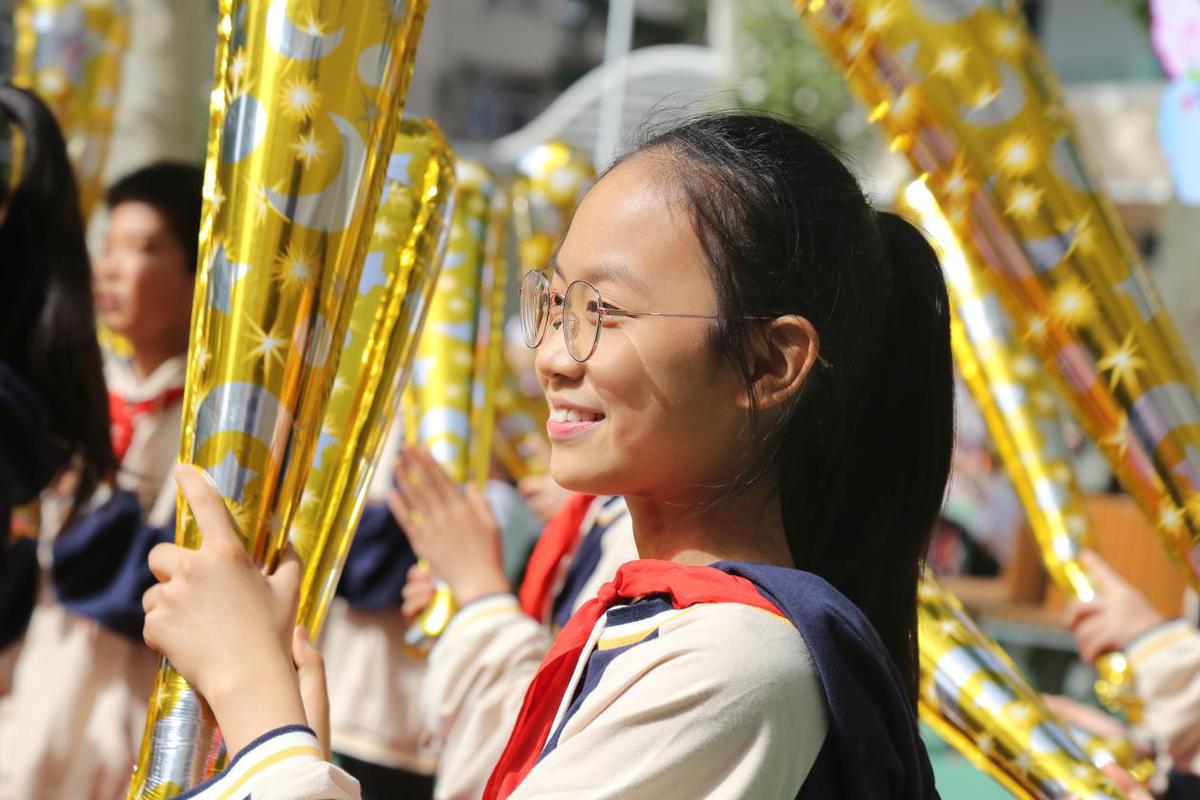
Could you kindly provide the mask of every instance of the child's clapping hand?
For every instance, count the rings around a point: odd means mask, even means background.
[[[431,570],[446,581],[458,602],[464,604],[484,595],[510,591],[501,566],[500,537],[498,525],[486,500],[476,488],[469,486],[464,490],[457,485],[427,451],[415,448],[405,448],[396,462],[395,477],[398,488],[389,495],[389,506],[398,523],[405,532],[416,554],[429,562]]]

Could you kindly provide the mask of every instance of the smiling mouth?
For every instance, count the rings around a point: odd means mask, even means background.
[[[572,409],[552,408],[546,427],[550,440],[563,441],[583,435],[589,431],[605,418],[603,414]]]
[[[575,423],[582,422],[595,422],[604,418],[603,414],[564,408],[551,408],[549,420],[564,423],[571,422]]]

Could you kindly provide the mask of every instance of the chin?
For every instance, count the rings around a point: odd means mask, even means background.
[[[586,453],[565,453],[560,450],[552,450],[550,462],[550,474],[556,483],[569,490],[582,493],[597,495],[608,495],[621,494],[618,471],[600,463],[593,457],[589,458]]]

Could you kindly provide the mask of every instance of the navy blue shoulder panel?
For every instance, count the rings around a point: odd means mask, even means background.
[[[825,694],[830,730],[816,762],[799,794],[798,798],[893,798],[897,800],[924,800],[937,797],[931,765],[917,727],[917,719],[898,670],[873,627],[858,608],[821,577],[800,570],[745,562],[717,562],[713,567],[751,581],[759,592],[789,617],[805,641]]]
[[[142,509],[135,495],[127,491],[117,491],[104,505],[79,519],[54,540],[51,572],[54,588],[59,601],[72,612],[92,619],[107,628],[137,642],[141,642],[144,617],[141,595],[156,582],[148,567],[148,554],[157,543],[174,541],[174,515],[165,526],[152,527],[141,521]]]
[[[395,609],[401,606],[408,572],[417,560],[406,535],[385,505],[372,504],[365,507],[347,555],[343,571],[336,589],[337,596],[344,598],[354,610],[375,612]]]

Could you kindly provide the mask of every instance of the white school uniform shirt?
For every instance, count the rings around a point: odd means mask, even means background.
[[[676,797],[781,800],[795,798],[818,755],[828,729],[822,689],[803,639],[788,619],[737,603],[700,604],[680,611],[652,599],[663,607],[635,605],[613,607],[598,621],[576,667],[542,758],[510,797],[515,799],[576,797],[651,800]],[[345,773],[320,759],[315,738],[304,729],[292,728],[269,734],[241,753],[237,768],[206,787],[196,796],[202,800],[225,796],[248,797],[258,800],[359,800],[358,786]]]
[[[536,621],[523,612],[515,596],[505,593],[470,604],[454,616],[430,654],[428,676],[420,700],[426,728],[440,754],[435,798],[442,800],[479,797],[516,721],[526,690],[553,641],[556,632],[550,619]],[[571,612],[595,596],[602,585],[612,579],[621,565],[638,558],[631,521],[622,498],[599,497],[593,503],[581,523],[581,535],[574,552],[560,561],[550,596],[566,602]],[[603,527],[599,557],[590,575],[573,599],[561,597],[572,562],[589,533]]]
[[[49,549],[70,503],[62,498],[49,497],[42,503],[42,573],[38,598],[25,635],[0,656],[10,673],[0,678],[0,718],[0,798],[116,800],[124,798],[143,731],[147,704],[159,658],[148,647],[105,629],[92,620],[69,612],[55,598],[50,577]],[[139,419],[117,478],[119,487],[136,493],[151,525],[165,524],[174,510],[175,487],[171,477],[179,446],[181,404],[176,403]],[[165,389],[184,384],[185,361],[182,356],[167,360],[143,382],[136,379],[125,363],[107,363],[105,373],[109,388],[134,402],[157,396]],[[93,508],[108,499],[108,490],[101,490],[89,505]]]

